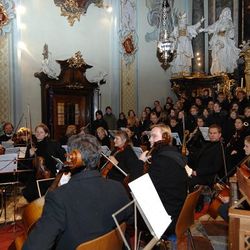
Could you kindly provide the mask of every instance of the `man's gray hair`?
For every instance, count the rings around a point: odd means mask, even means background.
[[[69,138],[68,143],[68,151],[70,152],[76,149],[80,151],[82,159],[86,168],[91,170],[96,169],[100,159],[101,153],[101,146],[97,139],[97,138],[92,135],[88,134],[77,134],[79,135],[74,135]]]

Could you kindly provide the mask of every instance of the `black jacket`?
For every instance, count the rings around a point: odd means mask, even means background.
[[[129,181],[133,181],[135,179],[139,177],[143,174],[143,166],[130,145],[127,145],[124,150],[120,151],[122,152],[115,153],[115,157],[119,163],[118,162],[118,167],[119,167],[128,174],[129,174]],[[116,180],[121,182],[124,180],[125,176],[114,166],[113,166],[108,175],[108,178]],[[112,155],[114,154],[113,152]]]
[[[51,249],[56,242],[56,250],[73,250],[80,244],[104,234],[113,229],[115,225],[112,214],[121,208],[129,202],[128,196],[123,186],[118,182],[102,178],[98,172],[94,170],[92,171],[83,171],[73,176],[68,183],[47,194],[45,198],[45,204],[42,216],[30,234],[22,250],[40,250]],[[119,222],[128,220],[132,210],[128,209],[123,211],[117,218]]]
[[[148,172],[150,176],[158,194],[167,212],[172,218],[172,222],[168,229],[168,233],[174,233],[175,227],[176,222],[185,200],[187,193],[187,174],[185,168],[186,163],[182,156],[178,151],[176,147],[167,145],[161,145],[152,153],[152,162],[150,166]]]

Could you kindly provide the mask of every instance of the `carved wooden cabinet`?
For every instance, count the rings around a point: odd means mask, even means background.
[[[48,75],[43,72],[35,73],[35,77],[39,78],[41,85],[42,115],[42,122],[48,126],[51,132],[51,137],[57,140],[59,140],[61,136],[65,134],[67,126],[74,123],[78,129],[92,123],[94,116],[94,112],[98,107],[99,88],[97,83],[93,83],[88,81],[85,75],[87,69],[92,67],[84,62],[84,59],[75,57],[61,61],[57,60],[61,67],[61,71],[57,79],[52,79],[48,77]]]

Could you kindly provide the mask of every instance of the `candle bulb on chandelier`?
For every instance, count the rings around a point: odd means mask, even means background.
[[[241,88],[243,88],[243,84],[244,80],[242,76],[241,81]]]

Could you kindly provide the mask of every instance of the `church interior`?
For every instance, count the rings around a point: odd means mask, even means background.
[[[250,99],[250,0],[49,0],[0,0],[0,191],[0,250],[10,249],[21,249],[31,230],[24,221],[32,211],[27,209],[38,198],[35,209],[39,215],[36,221],[41,217],[44,201],[42,197],[54,188],[54,181],[69,158],[74,162],[76,151],[68,152],[72,136],[90,134],[97,138],[102,147],[102,157],[98,166],[99,173],[109,165],[113,165],[104,178],[118,180],[118,173],[112,173],[112,167],[117,165],[129,175],[132,183],[145,173],[151,176],[154,184],[162,181],[161,177],[154,183],[155,174],[150,168],[154,167],[158,146],[157,140],[153,138],[155,128],[163,128],[160,141],[166,140],[165,133],[169,133],[171,140],[163,143],[175,148],[185,161],[185,169],[188,180],[188,193],[178,212],[174,240],[164,239],[166,232],[157,238],[151,223],[148,235],[157,239],[151,246],[146,247],[148,236],[143,235],[138,241],[138,248],[133,246],[134,237],[130,231],[130,244],[113,248],[104,247],[94,249],[189,249],[189,238],[193,239],[196,249],[250,249],[250,194],[249,190],[250,182]],[[194,191],[195,184],[202,186],[191,210],[188,198]],[[137,158],[120,157],[130,142]],[[182,235],[177,234],[181,224],[185,224],[189,216],[185,209],[191,214],[192,219]],[[165,193],[161,195],[162,188],[155,187],[167,212],[169,208],[164,202]],[[138,165],[138,173],[126,166],[121,161]],[[175,157],[163,155],[178,165]],[[139,173],[142,161],[145,169]],[[126,141],[120,147],[119,139]],[[189,237],[190,228],[194,237]],[[24,249],[35,249],[25,245]],[[63,185],[59,179],[56,185]],[[41,145],[45,138],[47,144]],[[126,183],[126,190],[131,186]],[[126,182],[123,175],[122,184]],[[21,240],[24,232],[26,238]]]

